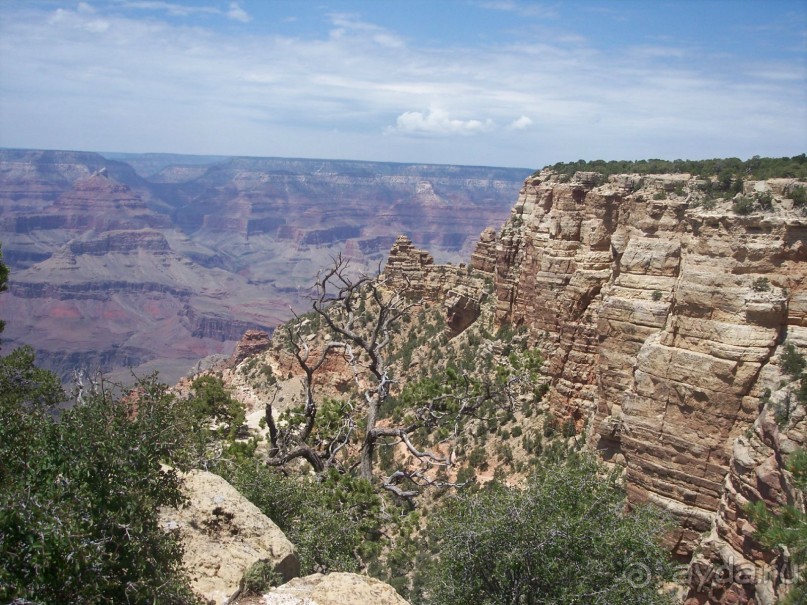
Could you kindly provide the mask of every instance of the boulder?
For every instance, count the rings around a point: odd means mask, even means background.
[[[455,336],[461,333],[476,321],[480,314],[481,309],[479,300],[469,293],[456,290],[450,290],[446,295],[444,306],[446,310],[447,321],[447,325],[450,336]]]
[[[262,330],[250,329],[245,332],[241,339],[237,344],[233,353],[228,361],[228,366],[234,368],[241,362],[246,359],[267,350],[272,344],[272,336],[267,332]]]
[[[177,532],[184,547],[183,564],[189,573],[193,590],[204,599],[217,605],[222,605],[239,591],[244,573],[257,561],[270,561],[277,572],[287,581],[299,575],[299,562],[295,548],[275,524],[225,480],[217,475],[208,472],[195,470],[184,476],[184,489],[188,498],[188,504],[178,509],[164,509],[161,513],[161,523],[165,530]]]
[[[326,575],[316,574],[296,579],[274,589],[263,597],[265,605],[357,605],[361,604],[374,605],[408,605],[407,601],[400,596],[391,586],[374,578],[350,573],[339,572]]]

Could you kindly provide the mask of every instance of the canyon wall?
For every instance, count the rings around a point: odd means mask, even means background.
[[[117,154],[112,159],[93,153],[61,151],[0,150],[0,241],[4,260],[11,268],[9,291],[0,297],[0,316],[8,322],[3,341],[5,350],[24,344],[34,345],[41,364],[68,379],[73,369],[100,369],[123,381],[131,381],[130,367],[143,374],[158,368],[165,381],[174,382],[206,355],[228,354],[245,329],[270,329],[307,305],[304,297],[318,271],[340,252],[359,270],[373,272],[399,232],[408,233],[416,243],[428,244],[440,261],[457,260],[468,255],[478,233],[487,225],[503,221],[528,170],[518,169],[315,160]]]
[[[681,561],[691,561],[689,603],[772,603],[782,591],[781,578],[765,572],[782,561],[775,553],[766,552],[753,540],[753,527],[742,511],[746,502],[762,500],[774,508],[798,498],[783,467],[783,455],[805,445],[807,425],[801,408],[785,424],[773,422],[774,411],[787,395],[778,361],[785,342],[807,348],[807,218],[787,197],[794,184],[792,179],[745,183],[747,197],[771,194],[772,207],[747,214],[734,213],[731,200],[706,200],[703,182],[686,175],[604,177],[594,173],[580,173],[566,180],[547,171],[527,179],[509,219],[499,233],[485,231],[473,256],[472,267],[495,278],[498,322],[527,326],[532,342],[545,352],[552,381],[548,402],[554,415],[573,419],[604,459],[624,467],[626,488],[632,502],[651,501],[669,510],[679,527],[670,537],[670,549]],[[707,572],[721,566],[734,570],[728,581]]]

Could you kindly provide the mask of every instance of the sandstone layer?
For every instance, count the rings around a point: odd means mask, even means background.
[[[685,175],[603,177],[593,173],[579,173],[567,182],[546,171],[527,180],[511,215],[499,234],[485,232],[472,258],[472,267],[495,278],[498,321],[528,327],[532,342],[545,352],[552,381],[548,401],[554,415],[573,419],[605,459],[623,466],[629,497],[633,502],[650,501],[669,509],[680,527],[670,538],[670,549],[684,562],[697,553],[711,563],[747,562],[758,574],[773,558],[748,539],[754,529],[743,515],[743,503],[762,499],[774,507],[793,497],[775,440],[761,416],[763,390],[778,387],[777,359],[786,341],[804,349],[807,344],[807,240],[807,217],[787,197],[794,184],[791,179],[745,184],[748,191],[772,193],[773,208],[744,215],[733,212],[731,200],[703,204],[702,182]],[[774,588],[741,582],[733,589],[742,602],[769,603],[762,594]],[[691,602],[718,602],[708,582],[692,587]],[[790,443],[804,443],[805,424],[794,417],[789,425]]]

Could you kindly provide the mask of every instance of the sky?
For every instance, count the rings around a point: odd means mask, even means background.
[[[560,161],[659,158],[701,159],[717,157],[790,156],[807,152],[807,0],[635,0],[547,2],[516,0],[91,0],[84,1],[0,0],[0,147],[346,159],[537,168]]]

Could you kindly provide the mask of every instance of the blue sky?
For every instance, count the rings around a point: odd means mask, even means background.
[[[807,2],[783,0],[540,2],[512,0],[90,0],[83,2],[36,0],[0,0],[0,147],[330,158],[531,167],[578,159],[703,158],[723,156],[793,155],[807,151]]]

